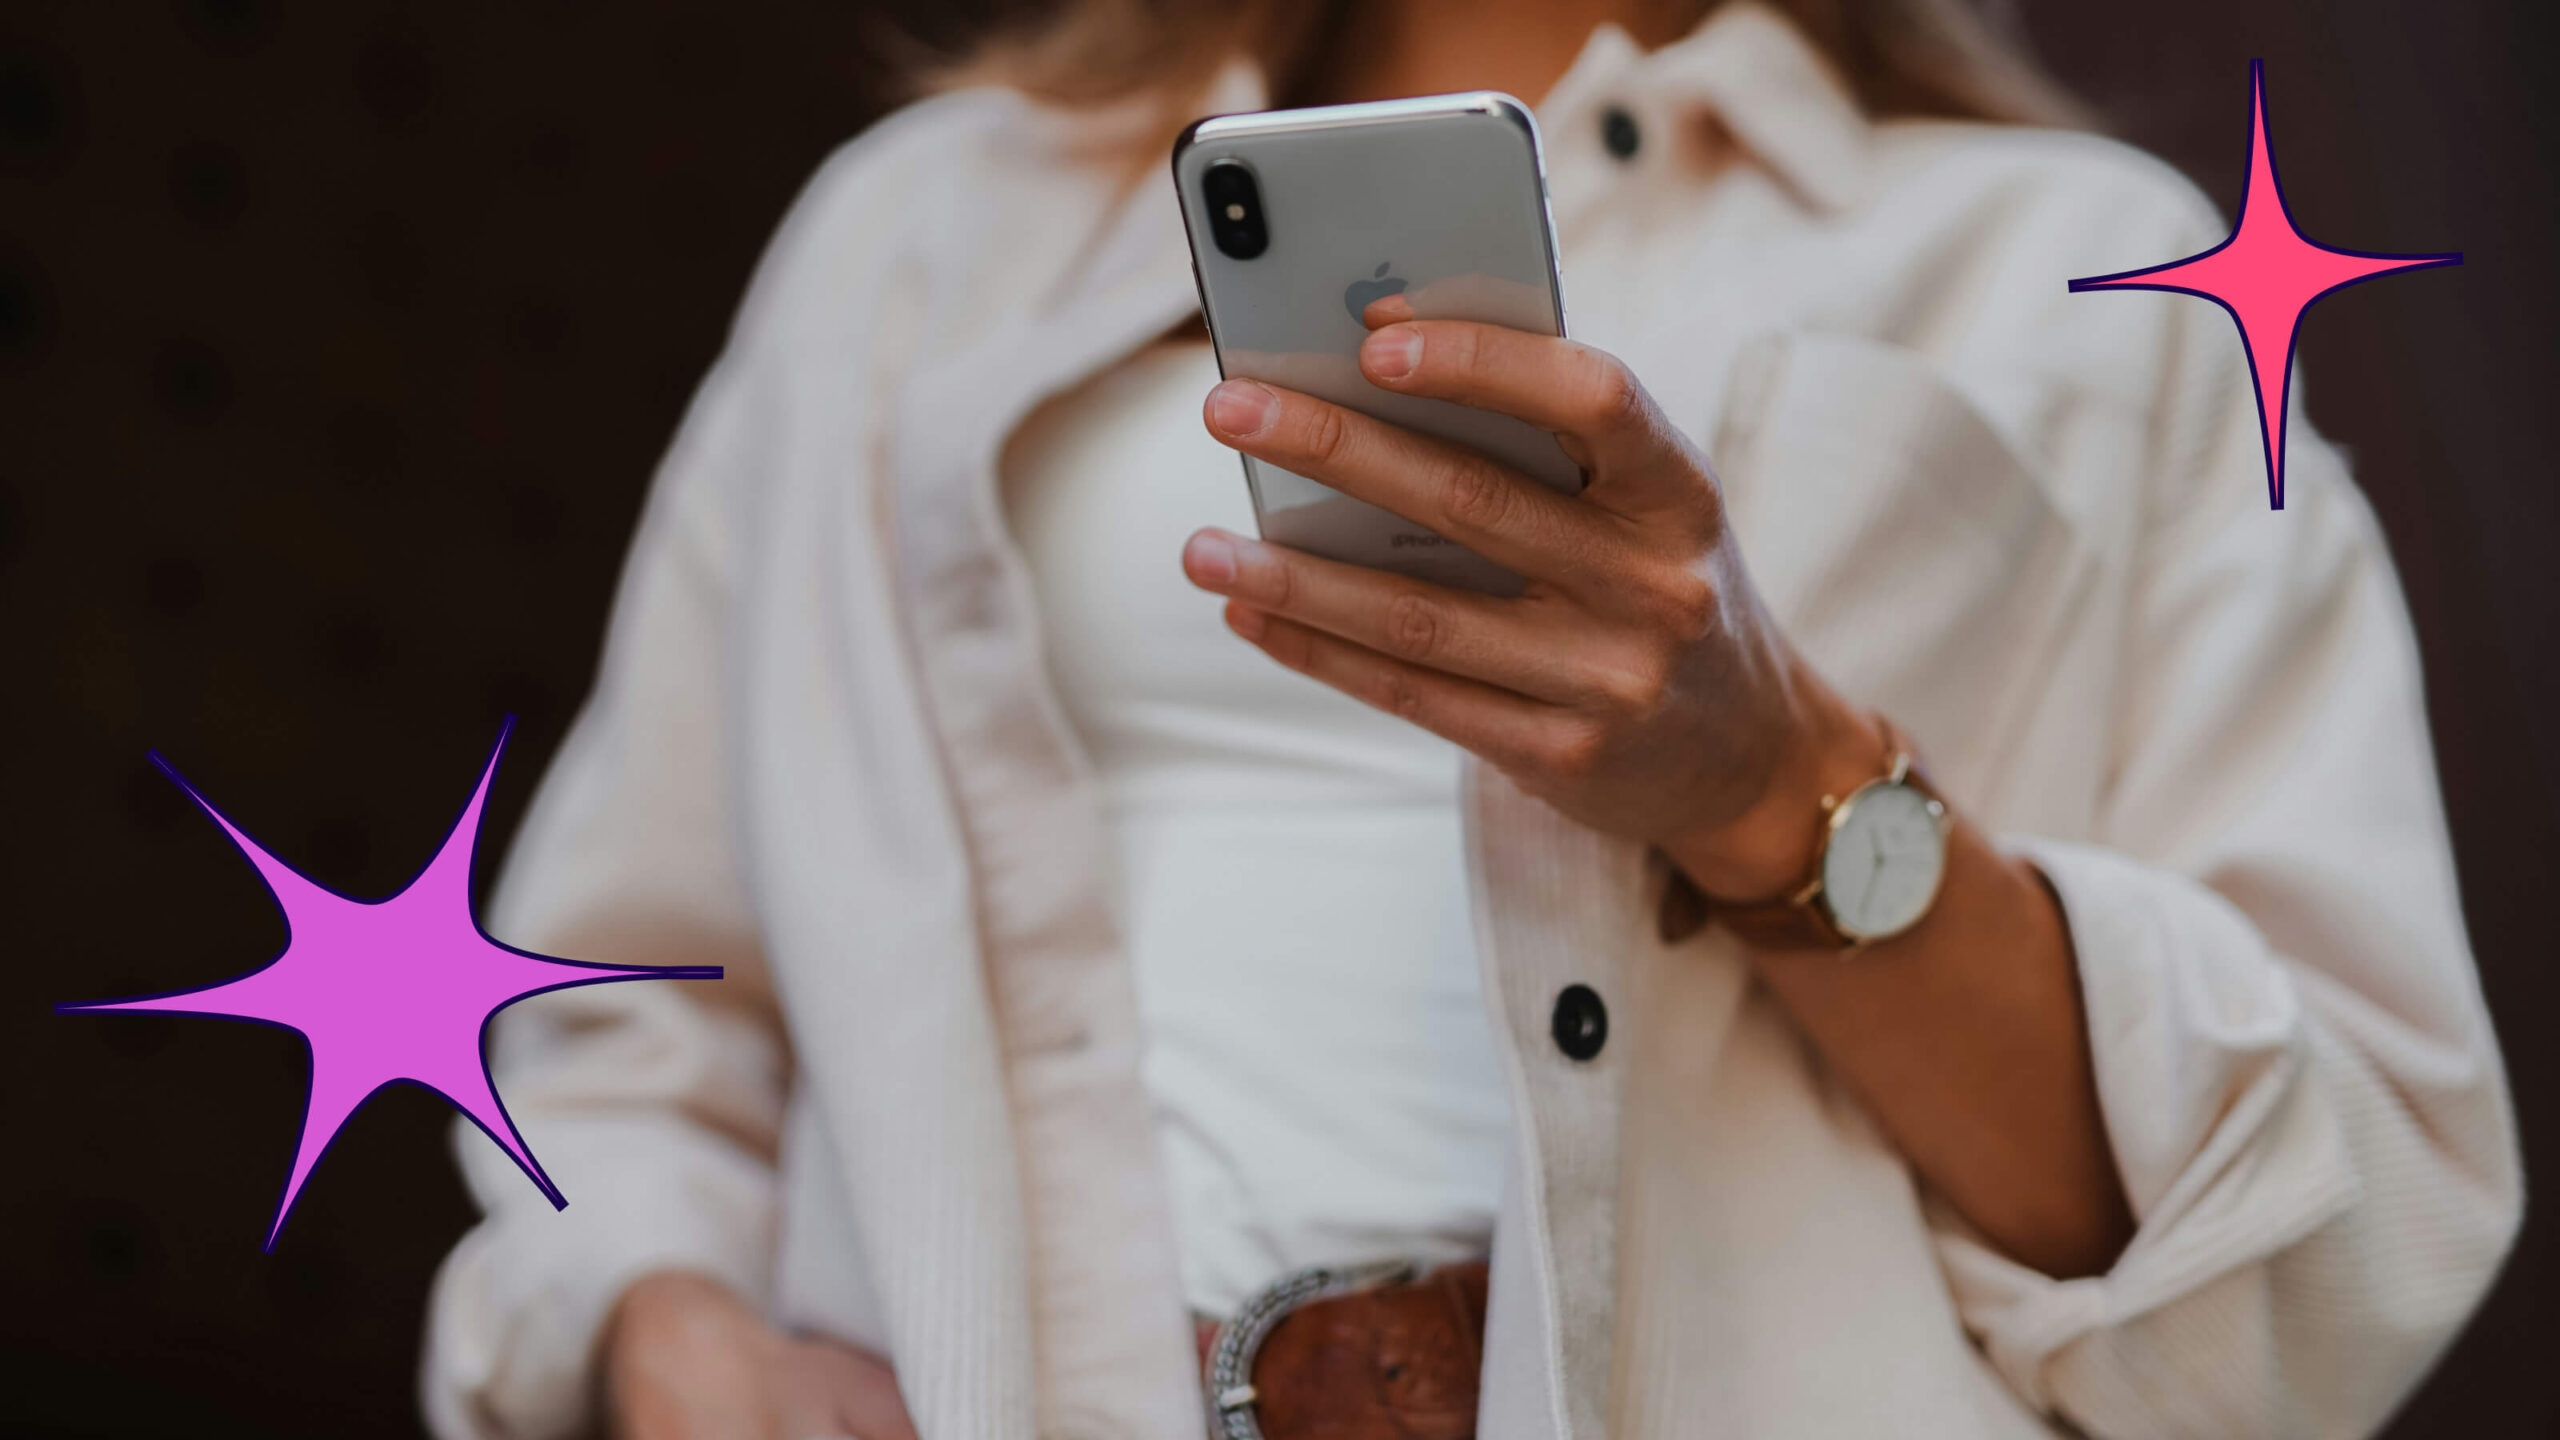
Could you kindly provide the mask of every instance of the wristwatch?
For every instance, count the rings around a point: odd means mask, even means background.
[[[1886,773],[1842,797],[1824,796],[1820,802],[1826,816],[1806,878],[1779,900],[1739,904],[1704,895],[1708,915],[1757,948],[1845,950],[1892,938],[1916,926],[1930,911],[1944,877],[1950,816],[1946,806],[1915,767],[1910,742],[1888,721],[1883,722],[1890,758]]]

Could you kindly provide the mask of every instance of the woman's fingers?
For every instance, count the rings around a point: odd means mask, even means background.
[[[1715,501],[1703,460],[1667,420],[1626,364],[1611,354],[1577,342],[1492,325],[1454,321],[1404,321],[1380,325],[1365,340],[1359,358],[1363,375],[1380,388],[1502,412],[1564,437],[1603,484],[1590,497],[1603,505],[1629,501]],[[1385,318],[1374,306],[1370,318]]]
[[[1225,613],[1229,627],[1283,665],[1321,681],[1373,707],[1431,731],[1507,771],[1531,770],[1571,760],[1588,747],[1587,724],[1573,713],[1488,684],[1402,661],[1298,622],[1268,614],[1246,603],[1230,600]]]
[[[1340,406],[1249,380],[1229,380],[1212,389],[1203,413],[1212,435],[1238,450],[1401,515],[1519,574],[1573,588],[1587,588],[1623,571],[1636,541],[1622,516],[1556,493],[1474,451],[1397,427]]]
[[[1363,325],[1372,330],[1391,324],[1413,320],[1416,316],[1408,296],[1400,292],[1371,301],[1364,307],[1361,317]]]
[[[1596,646],[1557,644],[1527,607],[1359,566],[1345,564],[1210,529],[1195,533],[1182,555],[1186,573],[1195,584],[1253,607],[1350,641],[1370,651],[1561,705],[1584,701],[1612,688]]]
[[[1492,325],[1467,322],[1406,320],[1384,325],[1371,331],[1358,354],[1363,375],[1382,388],[1501,411],[1553,432],[1571,435],[1597,447],[1651,435],[1653,403],[1629,369],[1613,355],[1578,342]]]

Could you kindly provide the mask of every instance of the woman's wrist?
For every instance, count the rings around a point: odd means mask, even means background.
[[[1876,719],[1848,705],[1816,678],[1799,686],[1799,716],[1769,770],[1762,792],[1741,814],[1716,826],[1667,838],[1658,845],[1702,892],[1729,902],[1754,903],[1782,898],[1806,880],[1826,821],[1824,797],[1839,798],[1884,775],[1891,764],[1886,733]]]

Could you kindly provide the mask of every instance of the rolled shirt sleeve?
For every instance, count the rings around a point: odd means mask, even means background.
[[[535,1153],[572,1202],[556,1213],[505,1156],[475,1131],[456,1130],[456,1144],[470,1188],[487,1212],[446,1261],[437,1278],[429,1319],[424,1381],[427,1415],[437,1436],[522,1440],[585,1433],[593,1420],[597,1342],[619,1296],[651,1271],[678,1270],[711,1276],[760,1305],[770,1294],[775,1187],[769,1145],[743,1142],[694,1116],[679,1095],[714,1090],[755,1068],[770,1043],[684,999],[663,997],[603,1013],[553,1010],[540,1025],[589,1028],[600,1043],[543,1035],[541,1062],[509,1071],[510,1104]],[[574,1072],[594,1066],[599,1048],[632,1051],[609,1090],[575,1083]]]
[[[492,1028],[492,1070],[510,1115],[569,1204],[559,1212],[480,1134],[456,1129],[467,1181],[486,1216],[446,1260],[431,1298],[421,1388],[432,1429],[447,1440],[537,1440],[585,1431],[594,1417],[596,1345],[618,1295],[642,1274],[669,1268],[707,1274],[770,1309],[781,1206],[777,1162],[794,1072],[736,830],[738,613],[770,487],[807,448],[808,426],[859,427],[862,397],[830,389],[817,416],[801,396],[813,356],[833,356],[909,245],[901,213],[881,200],[945,178],[954,109],[981,115],[1004,111],[955,93],[910,106],[840,147],[810,180],[764,251],[720,359],[699,388],[654,480],[622,575],[594,688],[513,842],[486,928],[505,944],[586,961],[724,966],[721,981],[608,983],[553,992],[508,1008]]]
[[[2423,710],[2414,640],[2380,534],[2334,452],[2296,424],[2287,508],[2269,511],[2245,378],[2224,367],[2188,367],[2237,391],[2192,452],[2193,487],[2165,498],[2138,561],[2131,672],[2098,832],[2077,842],[2009,835],[2003,842],[2041,867],[2062,902],[2076,954],[2099,1098],[2138,1232],[2106,1275],[2058,1282],[2002,1256],[1942,1206],[1932,1206],[1941,1258],[1966,1324],[2000,1374],[2033,1404],[2089,1436],[2359,1436],[2379,1425],[2449,1342],[2492,1279],[2521,1218],[2520,1170],[2505,1080],[2464,934]]]
[[[585,962],[724,965],[722,981],[614,983],[556,991],[508,1008],[492,1028],[491,1067],[511,1117],[569,1205],[559,1212],[477,1129],[458,1123],[454,1139],[467,1181],[485,1215],[441,1267],[431,1299],[421,1387],[430,1427],[447,1440],[527,1440],[578,1433],[592,1421],[596,1341],[616,1299],[635,1278],[661,1268],[707,1273],[759,1302],[769,1293],[777,1147],[788,1063],[731,845],[717,676],[728,563],[720,493],[760,429],[734,356],[706,380],[661,471],[626,567],[595,689],[543,784],[510,853],[487,924],[495,939]]]

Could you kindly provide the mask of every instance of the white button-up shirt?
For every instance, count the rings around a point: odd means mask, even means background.
[[[2286,510],[2269,512],[2246,366],[2223,312],[2171,294],[2068,295],[2064,283],[2202,250],[2224,227],[2165,167],[2093,136],[1863,116],[1807,42],[1767,9],[1738,3],[1653,55],[1605,27],[1540,108],[1574,333],[1621,356],[1717,460],[1754,580],[1794,640],[1842,691],[1911,731],[1955,804],[2043,867],[2068,914],[2109,1140],[2140,1227],[2108,1274],[2058,1282],[1998,1254],[1938,1204],[1715,930],[1664,945],[1642,846],[1578,828],[1482,769],[1468,785],[1469,868],[1484,986],[1515,1119],[1484,1358],[1486,1438],[2354,1434],[2373,1428],[2437,1355],[2486,1286],[2519,1220],[2520,1182],[2504,1080],[2463,937],[2405,611],[2369,511],[2295,405]],[[995,500],[996,455],[1025,413],[1179,322],[1196,304],[1174,200],[1136,110],[1074,116],[987,89],[933,98],[879,124],[826,165],[784,226],[665,466],[636,540],[595,692],[517,840],[488,928],[507,943],[593,961],[727,963],[724,982],[584,987],[516,1006],[498,1027],[494,1069],[511,1114],[572,1204],[558,1213],[473,1129],[459,1147],[486,1214],[439,1276],[424,1380],[431,1423],[446,1437],[556,1436],[587,1419],[593,1343],[610,1302],[637,1275],[671,1265],[717,1274],[794,1324],[885,1351],[928,1440],[1196,1437],[1202,1412],[1089,775],[1042,676],[1039,617]],[[1560,1053],[1549,1017],[1569,985],[1601,996],[1612,1028],[1587,1062]],[[1622,159],[1603,140],[1607,112],[1631,116],[1641,143]],[[1260,104],[1258,80],[1236,67],[1217,108]]]

